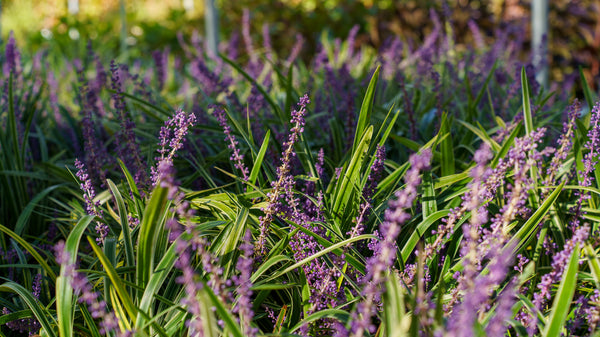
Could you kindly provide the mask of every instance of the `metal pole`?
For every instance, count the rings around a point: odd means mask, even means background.
[[[205,0],[205,28],[206,32],[207,44],[209,50],[216,58],[218,51],[218,41],[219,29],[218,12],[215,6],[215,0]]]
[[[126,13],[125,0],[120,0],[120,19],[121,23],[120,44],[120,55],[126,59],[127,41],[127,30]]]
[[[68,10],[69,14],[73,15],[78,14],[79,10],[79,0],[68,0]]]
[[[533,0],[531,5],[532,21],[532,40],[533,64],[536,68],[536,79],[546,90],[548,87],[548,32],[549,28],[548,19],[548,10],[549,12],[548,0]]]

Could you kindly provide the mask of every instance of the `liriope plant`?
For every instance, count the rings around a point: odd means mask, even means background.
[[[584,108],[573,102],[569,109],[529,81],[530,74],[524,67],[510,86],[497,79],[507,74],[506,62],[461,66],[441,42],[444,33],[438,21],[429,43],[411,54],[392,47],[405,61],[393,62],[393,52],[375,60],[381,67],[371,67],[371,51],[361,54],[353,49],[352,34],[344,44],[327,43],[312,66],[255,55],[244,65],[228,55],[204,56],[181,40],[188,66],[174,65],[172,79],[164,77],[170,58],[155,53],[157,91],[123,65],[111,64],[111,80],[97,55],[73,64],[82,132],[74,135],[83,146],[46,159],[41,166],[66,186],[49,186],[28,204],[18,204],[19,216],[3,216],[3,253],[11,246],[16,257],[1,268],[20,272],[18,277],[5,276],[0,305],[6,308],[0,322],[42,335],[233,336],[277,335],[342,336],[435,335],[524,335],[593,334],[597,331],[600,266],[597,259],[598,184],[596,175],[599,108],[586,86]],[[41,200],[62,210],[49,216],[62,237],[51,254],[42,244],[54,244],[58,239],[25,237],[28,220]],[[2,147],[4,157],[26,153],[25,146],[14,152],[16,115],[10,113]],[[2,170],[4,182],[15,180],[23,186],[24,168]],[[172,109],[178,89],[189,109]],[[51,143],[67,147],[63,138],[54,135]],[[309,87],[307,96],[295,91]],[[72,117],[63,105],[63,117]]]

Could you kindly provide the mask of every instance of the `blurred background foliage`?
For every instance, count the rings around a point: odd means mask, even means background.
[[[273,48],[278,51],[291,49],[297,33],[303,34],[306,42],[303,49],[303,57],[307,59],[316,52],[317,42],[324,30],[331,38],[345,38],[353,26],[358,25],[360,29],[356,41],[357,45],[369,45],[377,48],[391,35],[399,36],[408,43],[416,45],[433,29],[429,10],[434,9],[447,21],[453,23],[446,29],[451,29],[458,49],[473,44],[473,35],[467,23],[472,20],[480,27],[485,39],[492,39],[494,30],[514,26],[529,37],[530,1],[522,0],[421,0],[415,1],[367,0],[215,0],[220,13],[220,39],[225,42],[235,32],[240,33],[243,9],[248,8],[251,13],[251,29],[256,41],[260,42],[265,23],[271,37]],[[4,40],[12,30],[21,47],[35,52],[41,48],[50,50],[50,57],[77,56],[84,52],[88,39],[112,58],[120,51],[120,33],[122,25],[119,0],[79,0],[80,12],[74,15],[67,12],[67,0],[3,0],[2,4],[1,33]],[[591,86],[597,90],[600,82],[600,3],[594,0],[552,0],[550,4],[550,52],[551,80],[559,82],[582,67]],[[176,53],[180,50],[176,34],[188,37],[196,31],[202,35],[204,30],[204,0],[187,0],[193,4],[193,9],[183,7],[185,0],[124,0],[126,12],[126,24],[128,52],[120,57],[137,57],[167,47]],[[528,55],[529,50],[523,50],[523,55]]]

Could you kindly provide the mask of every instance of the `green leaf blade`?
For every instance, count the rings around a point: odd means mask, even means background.
[[[578,261],[580,252],[579,244],[576,244],[565,270],[553,303],[552,309],[548,318],[548,323],[542,333],[542,336],[546,337],[555,336],[560,336],[568,314],[571,307],[571,303],[577,284],[577,273],[579,265]]]

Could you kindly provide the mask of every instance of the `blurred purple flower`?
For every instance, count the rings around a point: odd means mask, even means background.
[[[361,281],[363,288],[361,294],[364,300],[358,303],[357,309],[353,314],[353,319],[351,323],[351,335],[363,337],[365,331],[373,333],[375,329],[371,320],[376,312],[375,303],[380,301],[385,281],[385,271],[392,267],[396,257],[396,240],[400,232],[400,226],[409,219],[410,215],[407,211],[411,206],[417,195],[417,189],[421,181],[420,172],[429,168],[432,156],[431,149],[426,149],[420,154],[413,154],[409,159],[411,167],[405,176],[405,188],[394,193],[396,198],[389,201],[389,208],[385,211],[383,223],[380,225],[381,239],[376,245],[373,256],[366,263],[366,273]]]
[[[4,78],[8,78],[12,72],[13,78],[17,78],[21,71],[21,56],[17,46],[13,31],[10,31],[8,40],[5,45],[5,62],[3,65],[3,70]]]
[[[469,29],[472,33],[476,48],[482,50],[485,46],[485,42],[481,32],[477,24],[474,20],[469,20],[467,24]]]
[[[262,27],[263,46],[264,50],[265,58],[270,61],[272,62],[273,60],[273,48],[271,42],[270,32],[268,23],[264,23]]]
[[[471,211],[470,223],[464,225],[464,232],[473,235],[479,232],[480,226],[487,222],[487,211],[481,207],[489,195],[483,183],[490,174],[490,170],[487,166],[488,161],[493,158],[493,153],[487,143],[483,143],[475,153],[473,159],[476,164],[469,173],[473,180],[467,186],[469,189],[462,198],[461,206],[452,209],[448,217],[443,219],[441,224],[435,232],[437,236],[436,240],[432,243],[425,246],[424,252],[426,260],[441,249],[443,241],[451,236],[454,230],[455,225],[467,211]]]
[[[90,284],[85,274],[77,271],[75,265],[70,262],[71,260],[70,254],[66,251],[64,241],[61,241],[54,246],[56,262],[60,264],[62,269],[61,275],[69,280],[75,296],[78,297],[78,302],[86,305],[92,317],[99,320],[100,334],[107,335],[115,334],[117,336],[128,336],[131,332],[120,328],[118,319],[114,312],[109,310],[106,301],[101,298],[101,293],[94,290],[92,284]]]
[[[190,67],[190,72],[193,77],[202,85],[201,89],[205,94],[209,96],[215,94],[215,93],[228,92],[228,82],[220,78],[219,74],[215,71],[213,71],[209,68],[204,59],[200,58],[192,60]]]
[[[356,38],[360,27],[358,24],[355,24],[350,30],[347,37],[346,41],[347,45],[347,58],[348,60],[352,60],[354,55],[354,51],[356,42]]]
[[[254,315],[252,307],[252,301],[251,297],[253,293],[251,289],[252,284],[251,280],[253,259],[252,260],[253,250],[253,246],[251,242],[252,238],[250,230],[248,229],[239,248],[242,253],[237,262],[236,267],[240,274],[232,277],[234,285],[237,286],[237,291],[238,297],[237,302],[233,309],[233,313],[238,313],[240,321],[243,328],[242,332],[247,336],[251,337],[256,336],[258,329],[251,326]]]
[[[250,30],[251,29],[250,24],[250,12],[248,8],[244,8],[243,12],[242,21],[242,33],[243,39],[246,49],[247,55],[250,57],[254,57],[254,53],[252,40]]]
[[[302,50],[305,41],[304,37],[300,34],[296,34],[295,38],[295,42],[291,49],[291,51],[286,60],[286,64],[290,66],[294,63],[300,54]]]
[[[503,249],[499,246],[493,252],[488,265],[489,273],[485,274],[481,274],[468,280],[464,280],[469,284],[464,289],[465,293],[463,300],[453,311],[448,321],[448,332],[444,335],[451,336],[471,337],[475,335],[474,326],[480,311],[486,310],[489,299],[494,290],[503,282],[508,272],[509,267],[512,260],[512,249]],[[514,301],[514,292],[509,285],[508,291],[499,301],[499,306],[496,310],[496,314],[497,322],[492,322],[487,326],[493,330],[502,329],[506,318],[512,314],[510,310]],[[505,300],[504,296],[508,296]]]
[[[114,92],[112,96],[114,106],[120,123],[120,127],[116,135],[118,154],[132,174],[137,185],[143,189],[148,186],[148,179],[146,169],[134,132],[135,124],[127,110],[123,94],[123,82],[120,76],[120,72],[118,67],[113,59],[110,64],[111,74],[111,87]]]
[[[169,50],[167,47],[164,51],[156,50],[152,52],[152,56],[156,69],[156,77],[158,84],[158,89],[161,90],[163,89],[168,75],[168,64]]]
[[[381,63],[381,67],[382,77],[387,80],[394,78],[395,74],[401,75],[402,73],[398,71],[398,66],[402,60],[404,54],[403,47],[403,43],[401,39],[397,37],[388,37],[382,44],[379,50],[378,55],[379,62]],[[407,99],[405,96],[405,100]]]
[[[108,153],[107,147],[102,141],[105,135],[102,128],[97,129],[95,119],[103,117],[102,109],[98,108],[102,105],[102,103],[95,91],[91,89],[89,84],[85,76],[85,73],[79,60],[74,61],[79,83],[79,90],[77,93],[79,99],[82,103],[83,115],[82,122],[82,130],[84,141],[83,149],[85,154],[85,163],[94,181],[98,182],[103,186],[106,181],[106,171],[105,166],[112,161]]]
[[[512,308],[516,301],[517,294],[515,289],[514,282],[510,282],[505,288],[496,301],[497,303],[495,314],[486,327],[486,332],[487,336],[502,336],[506,334],[508,322],[513,316]]]
[[[234,60],[234,61],[238,59],[239,52],[240,36],[238,32],[234,30],[231,35],[228,41],[227,48],[227,57],[232,60]]]

